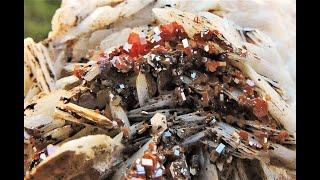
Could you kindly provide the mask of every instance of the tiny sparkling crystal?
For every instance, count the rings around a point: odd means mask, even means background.
[[[220,101],[224,101],[224,96],[225,95],[221,94],[220,94],[219,98],[220,96]]]
[[[132,48],[132,44],[125,43],[125,45],[123,47],[124,50],[128,52],[130,52],[128,51]]]
[[[152,41],[155,42],[159,42],[161,39],[160,35],[156,35],[158,34],[154,35],[153,36],[153,37],[151,41],[152,43]]]
[[[186,39],[183,39],[182,41],[184,49],[185,48],[189,47],[188,40]]]
[[[166,131],[165,133],[164,131],[164,136],[166,137],[170,137],[172,135],[170,131]]]
[[[141,159],[139,158],[137,159],[136,160],[136,164],[140,164],[141,163]]]
[[[174,150],[174,155],[177,156],[181,155],[180,154],[180,151],[177,149]]]
[[[40,154],[40,159],[44,160],[46,157],[47,156],[43,153]]]
[[[155,57],[156,61],[160,61],[161,60],[160,56],[157,56]]]
[[[156,55],[155,54],[151,54],[151,60],[153,60],[154,59]]]
[[[118,125],[116,121],[112,121],[112,125],[113,127],[117,127]]]
[[[246,82],[249,86],[253,87],[255,84],[252,80],[248,79],[247,78]]]
[[[122,90],[123,89],[125,88],[124,84],[120,84],[119,86]]]
[[[209,52],[209,46],[207,44],[205,47],[204,45],[204,50],[207,52]]]
[[[139,33],[140,40],[141,44],[147,44],[146,35],[143,33]]]
[[[161,33],[159,27],[155,27],[154,30],[155,34],[159,35]]]
[[[156,172],[154,177],[158,177],[162,176],[163,172],[163,170],[162,169],[158,169]]]
[[[192,175],[196,175],[196,169],[194,168],[190,168],[190,172]]]
[[[142,165],[138,164],[136,166],[137,170],[137,174],[141,175],[144,174],[145,174],[145,169]]]
[[[187,100],[186,99],[185,93],[183,92],[180,93],[183,101]]]
[[[195,79],[196,75],[196,73],[194,72],[191,73],[191,78]]]
[[[147,159],[143,158],[141,164],[144,166],[152,166],[153,165],[153,161],[151,159]]]
[[[213,125],[217,122],[216,121],[215,117],[213,117],[210,123],[212,125]]]
[[[216,149],[216,152],[220,153],[219,154],[224,150],[225,146],[223,143],[220,143]]]

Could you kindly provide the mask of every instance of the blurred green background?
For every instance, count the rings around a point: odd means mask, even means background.
[[[54,13],[60,6],[61,0],[24,0],[24,37],[31,37],[37,42],[42,40],[47,37],[48,33],[51,29],[51,20]]]

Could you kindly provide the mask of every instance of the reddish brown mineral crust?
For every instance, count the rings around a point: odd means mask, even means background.
[[[206,62],[205,65],[208,71],[211,72],[215,72],[219,66],[219,62],[211,60],[210,60]]]
[[[276,138],[276,139],[280,141],[284,141],[288,136],[289,138],[289,135],[287,131],[280,131],[280,132]]]
[[[120,130],[122,130],[123,134],[126,138],[129,138],[130,130],[128,127],[124,127]]]
[[[236,78],[240,80],[245,80],[245,75],[244,77],[243,73],[238,70],[237,70],[233,73]]]
[[[160,34],[161,38],[162,38],[166,41],[172,41],[176,40],[177,36],[182,36],[186,37],[186,35],[185,31],[182,26],[175,22],[172,23],[163,25],[160,25],[161,32]]]
[[[121,46],[110,53],[105,55],[100,55],[101,58],[97,59],[105,61],[107,58],[112,61],[113,66],[121,71],[126,72],[133,68],[136,71],[140,70],[139,69],[138,65],[142,62],[136,63],[132,63],[142,59],[138,58],[150,52],[155,53],[166,53],[171,50],[167,48],[168,42],[173,42],[178,43],[176,47],[179,50],[183,51],[185,55],[190,56],[197,52],[192,49],[195,48],[204,48],[206,43],[216,32],[207,31],[202,37],[199,33],[194,35],[194,40],[186,37],[188,36],[182,26],[175,22],[168,24],[160,25],[160,35],[161,39],[157,42],[148,41],[144,44],[141,43],[139,33],[131,32],[128,38],[128,43],[132,45],[128,52],[123,49],[123,46]],[[205,65],[209,72],[215,72],[219,66],[224,66],[221,62],[213,61],[209,60]],[[215,48],[211,45],[209,45],[209,53],[216,53]],[[181,41],[186,41],[187,45],[186,47],[182,46]]]
[[[131,180],[134,179],[162,179],[164,168],[162,164],[162,160],[161,160],[159,152],[157,152],[157,147],[155,143],[150,143],[147,151],[145,151],[143,156],[142,157],[137,159],[131,166],[128,171],[125,177],[125,179]]]
[[[140,37],[139,34],[135,33],[136,32],[131,32],[128,38],[128,43],[132,45],[132,46],[129,50],[129,55],[131,58],[138,57],[140,55],[144,54],[146,50],[146,44],[142,44],[140,41]]]
[[[248,133],[245,131],[242,130],[238,133],[241,138],[242,139],[246,141],[247,139],[248,141]]]
[[[262,100],[264,99],[258,98],[256,98],[252,100],[253,112],[253,113],[259,118],[266,116],[268,113],[268,107],[266,101]]]
[[[82,69],[84,68],[79,65],[78,65],[76,66],[75,67],[73,73],[76,77],[81,78],[83,75],[85,71],[86,70]]]
[[[268,106],[266,101],[259,97],[254,97],[254,90],[253,88],[249,86],[245,86],[245,87],[242,94],[239,97],[239,103],[246,106],[251,107],[253,110],[253,114],[259,118],[261,118],[267,115],[268,113]]]

